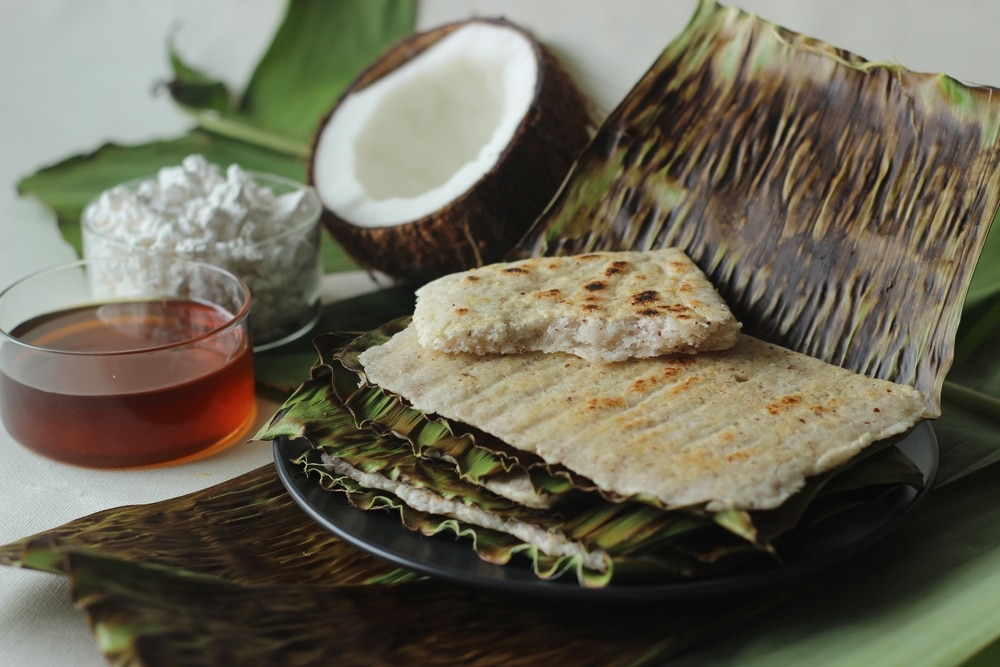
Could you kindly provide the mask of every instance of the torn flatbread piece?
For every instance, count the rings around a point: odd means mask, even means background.
[[[537,454],[549,464],[561,465],[592,480],[601,490],[623,497],[650,496],[669,508],[705,503],[712,512],[732,508],[751,510],[776,508],[802,487],[807,478],[841,466],[872,443],[908,431],[925,415],[924,397],[913,387],[870,378],[742,334],[734,347],[726,351],[630,360],[615,364],[594,363],[569,354],[480,355],[445,353],[423,347],[412,325],[382,344],[359,355],[368,381],[405,398],[415,409],[476,427],[521,450]]]
[[[421,345],[438,351],[483,354],[533,351],[570,353],[592,361],[611,362],[670,354],[725,349],[735,344],[740,330],[740,324],[699,267],[682,251],[673,247],[652,251],[598,252],[566,257],[543,257],[493,264],[439,278],[419,288],[413,320]]]

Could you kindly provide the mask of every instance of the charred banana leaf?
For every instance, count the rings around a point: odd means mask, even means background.
[[[73,593],[78,605],[87,613],[99,644],[112,665],[150,667],[181,664],[190,667],[232,665],[247,667],[338,665],[369,667],[395,665],[498,667],[562,664],[620,667],[659,664],[708,636],[732,629],[749,618],[791,597],[789,591],[776,591],[744,599],[666,607],[658,602],[615,606],[541,599],[532,601],[431,581],[372,586],[259,585],[241,586],[205,576],[87,554],[72,554],[67,565],[75,573]]]
[[[155,503],[114,508],[77,519],[51,530],[0,547],[0,565],[16,566],[61,574],[71,574],[69,555],[77,553],[207,575],[241,585],[340,585],[371,583],[413,578],[412,573],[395,568],[346,544],[298,510],[269,465],[206,490]]]
[[[914,73],[896,64],[872,62],[713,1],[703,0],[687,29],[670,45],[606,121],[578,161],[559,194],[510,257],[679,246],[707,273],[750,334],[866,375],[915,386],[925,395],[930,417],[940,415],[940,391],[954,355],[954,339],[969,282],[1000,201],[1000,90],[965,85],[944,75]]]

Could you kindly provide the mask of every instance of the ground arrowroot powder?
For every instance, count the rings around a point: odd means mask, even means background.
[[[154,258],[179,255],[224,267],[247,281],[253,295],[252,318],[255,346],[282,340],[311,326],[319,313],[322,272],[320,253],[319,201],[311,188],[293,181],[251,173],[234,164],[224,171],[198,154],[186,157],[180,166],[162,168],[153,178],[126,183],[107,190],[85,208],[83,219],[84,255],[91,258],[146,252],[150,257],[149,272],[102,277],[109,290],[121,292],[139,285],[151,285],[166,279],[155,270]]]

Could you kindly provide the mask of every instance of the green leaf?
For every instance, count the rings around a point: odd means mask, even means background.
[[[1000,338],[1000,285],[996,293],[985,296],[973,304],[967,304],[963,311],[957,338],[955,364],[950,374],[950,379],[954,380],[959,375],[966,381],[971,376],[983,377],[990,375],[996,376],[991,393],[1000,398],[1000,368],[997,342]],[[979,357],[983,355],[990,356],[994,363],[985,369]],[[1000,257],[996,261],[1000,267]],[[985,289],[985,285],[980,286]]]
[[[964,667],[994,667],[1000,663],[1000,636],[996,640],[972,659],[964,663]]]
[[[389,45],[411,32],[416,21],[416,3],[408,0],[290,0],[286,15],[270,47],[258,65],[239,104],[238,115],[252,125],[307,143],[319,121],[333,105],[342,90]]]
[[[944,410],[941,418],[934,423],[934,428],[938,438],[940,449],[940,466],[936,486],[944,486],[955,482],[983,468],[1000,463],[1000,422],[991,419],[955,400],[949,390],[949,385],[945,385]]]
[[[954,364],[949,373],[943,389],[944,408],[941,418],[934,424],[941,447],[940,484],[949,483],[990,464],[1000,462],[1000,347],[1000,285],[995,292],[985,295],[974,304],[967,304],[962,316]],[[1000,257],[985,257],[989,249],[989,243],[975,275],[977,279],[988,275],[990,266],[1000,267]],[[1000,224],[990,238],[1000,238]],[[986,290],[988,281],[979,281],[981,290]]]
[[[233,104],[232,94],[225,83],[214,79],[188,65],[180,56],[171,40],[168,51],[171,65],[174,73],[174,79],[166,85],[174,100],[183,106],[198,109],[209,109],[222,113],[232,112]]]
[[[388,46],[410,32],[415,22],[415,3],[380,0],[365,2],[354,0],[290,0],[281,25],[235,108],[226,87],[183,62],[172,49],[171,58],[176,78],[167,87],[177,103],[191,113],[200,127],[217,134],[241,140],[304,159],[308,154],[308,143],[320,120],[332,107],[340,94],[357,75]]]
[[[999,207],[991,225],[991,233],[987,236],[986,241],[973,275],[966,298],[965,307],[970,310],[981,306],[986,301],[1000,299],[1000,209]]]
[[[997,483],[998,468],[994,466],[931,493],[927,501],[900,530],[865,552],[863,559],[847,559],[802,587],[797,599],[764,615],[674,664],[678,667],[694,667],[707,664],[749,667],[780,665],[822,665],[826,667],[853,667],[863,665],[958,665],[998,639],[1000,623],[997,601],[1000,597],[1000,487]]]

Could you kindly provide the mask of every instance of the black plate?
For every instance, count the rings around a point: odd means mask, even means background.
[[[688,582],[644,585],[611,585],[601,588],[583,588],[572,576],[550,581],[538,579],[527,565],[492,565],[479,559],[468,540],[457,540],[448,535],[427,537],[403,527],[397,513],[358,510],[350,506],[343,494],[324,490],[314,479],[307,478],[300,467],[290,462],[308,446],[300,441],[278,440],[274,446],[276,468],[283,483],[296,502],[316,521],[346,541],[382,559],[424,574],[467,585],[513,593],[562,597],[613,600],[678,599],[734,593],[792,581],[856,553],[898,527],[921,502],[932,486],[938,463],[938,444],[929,422],[923,422],[896,446],[920,469],[926,484],[922,490],[902,487],[887,495],[828,520],[816,535],[805,537],[792,553],[785,553],[783,565],[757,572]]]

